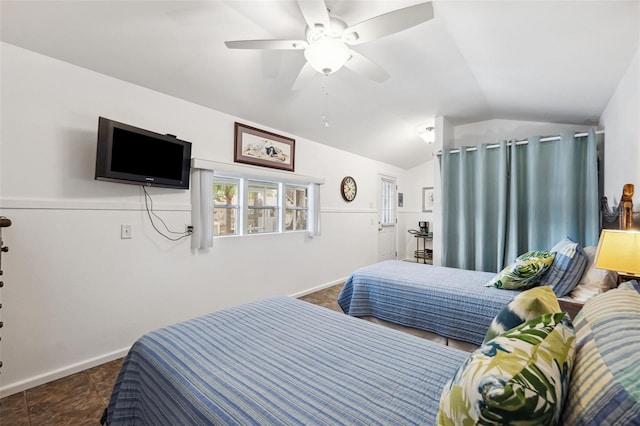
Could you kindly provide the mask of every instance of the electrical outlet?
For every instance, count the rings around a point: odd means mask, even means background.
[[[131,239],[132,237],[132,229],[131,225],[127,225],[123,224],[121,226],[121,239]]]
[[[193,232],[193,227],[194,226],[186,224],[188,225],[185,225],[185,233],[189,235],[191,235]]]

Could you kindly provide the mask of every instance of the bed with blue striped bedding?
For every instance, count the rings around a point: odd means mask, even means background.
[[[413,263],[404,261],[391,260],[364,267],[354,272],[347,280],[338,298],[338,302],[344,312],[352,316],[363,317],[369,316],[404,326],[428,331],[452,339],[460,340],[477,345],[481,344],[493,319],[520,291],[514,290],[507,290],[483,286],[496,274],[492,273]]]
[[[186,425],[199,424],[234,425],[347,424],[351,425],[434,424],[442,388],[466,357],[467,353],[377,325],[289,297],[277,297],[263,300],[217,312],[163,328],[145,335],[131,347],[116,382],[106,413],[108,425]]]

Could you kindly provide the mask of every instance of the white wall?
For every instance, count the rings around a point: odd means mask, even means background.
[[[443,116],[437,116],[435,122],[435,132],[434,153],[436,153],[432,167],[433,172],[434,191],[433,226],[433,264],[437,266],[442,265],[443,230],[442,223],[442,200],[441,187],[442,189],[440,162],[437,153],[442,151],[444,147],[452,146],[453,143],[454,127],[448,119]]]
[[[1,51],[1,116],[0,213],[12,219],[14,225],[4,229],[3,238],[11,250],[3,256],[2,330],[0,394],[4,396],[121,356],[137,337],[149,330],[207,312],[272,295],[297,295],[338,282],[357,268],[377,261],[377,195],[378,174],[399,177],[403,170],[290,135],[296,139],[296,173],[326,178],[322,191],[322,236],[311,239],[303,234],[267,235],[217,239],[209,253],[191,252],[189,240],[179,243],[168,242],[153,231],[144,211],[140,187],[94,180],[95,155],[98,115],[158,132],[174,134],[193,143],[193,157],[233,163],[233,122],[243,120],[3,43]],[[182,230],[190,221],[190,192],[151,187],[155,207],[171,229]],[[356,178],[359,192],[354,203],[346,204],[339,195],[339,182],[347,174]],[[133,240],[120,240],[120,224],[132,224]],[[261,123],[247,123],[282,134]]]
[[[470,124],[455,126],[453,144],[449,147],[473,146],[490,143],[497,143],[503,140],[523,140],[532,136],[555,136],[564,131],[585,131],[594,126],[524,121],[495,119]]]
[[[608,199],[609,204],[613,206],[619,203],[622,192],[623,185],[629,183],[634,184],[635,190],[633,199],[634,211],[640,211],[640,49],[639,49],[603,113],[600,122],[605,130],[605,171],[604,194]]]

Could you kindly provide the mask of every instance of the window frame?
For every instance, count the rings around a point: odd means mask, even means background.
[[[271,181],[247,178],[243,180],[246,190],[241,203],[242,213],[246,219],[244,223],[243,232],[244,235],[250,235],[271,234],[280,232],[282,226],[281,209],[281,183]],[[273,216],[277,221],[274,230],[255,232],[250,232],[249,228],[250,216],[251,211],[260,211],[275,211]],[[276,191],[276,204],[267,206],[253,206],[249,205],[249,198],[251,191],[252,182],[256,186],[256,184],[263,184],[263,189],[271,188],[275,187]],[[263,216],[262,221],[266,220]]]
[[[310,222],[309,218],[310,212],[310,184],[305,185],[290,183],[283,183],[282,200],[282,208],[283,212],[282,219],[282,233],[305,232],[310,230]],[[292,188],[295,194],[298,188],[304,188],[305,194],[305,204],[303,207],[296,205],[294,200],[294,207],[288,207],[286,203],[287,193],[287,188]],[[287,211],[293,211],[293,223],[295,224],[297,220],[297,212],[302,211],[306,212],[306,227],[303,229],[295,229],[288,230],[286,220]],[[296,200],[297,202],[297,195]]]
[[[227,236],[213,236],[214,218],[213,193],[212,189],[213,181],[219,178],[229,178],[262,180],[287,184],[299,184],[308,188],[308,212],[306,231],[310,239],[322,235],[321,228],[321,186],[325,184],[325,177],[320,177],[286,172],[233,163],[227,163],[192,157],[191,162],[193,187],[191,193],[192,203],[191,214],[194,231],[192,239],[192,249],[206,249],[214,246],[214,239],[245,236],[245,232]],[[286,233],[295,233],[300,231],[290,231]],[[280,229],[277,233],[285,233]]]
[[[213,196],[213,227],[212,229],[214,237],[223,237],[240,235],[238,234],[242,229],[243,224],[242,215],[241,202],[243,195],[242,180],[236,177],[214,176],[212,192]],[[215,231],[216,227],[215,214],[216,209],[224,209],[235,210],[235,232],[226,234],[216,234]],[[215,186],[222,184],[235,184],[237,188],[237,192],[236,196],[237,204],[216,204],[215,195]]]
[[[382,227],[395,226],[397,223],[396,203],[395,202],[397,194],[397,185],[394,179],[382,176],[381,181],[383,185],[381,185],[380,204],[380,211],[379,222]],[[389,222],[385,219],[391,220]]]
[[[287,234],[303,232],[312,232],[311,226],[312,222],[310,217],[312,213],[311,206],[311,188],[313,184],[294,183],[269,179],[262,179],[258,177],[248,177],[230,176],[221,173],[214,175],[213,185],[233,181],[238,183],[238,205],[222,205],[213,203],[214,209],[213,224],[214,238],[221,238],[273,234]],[[237,208],[236,232],[232,234],[215,234],[216,225],[215,208]],[[277,205],[269,206],[249,206],[249,198],[251,191],[251,186],[256,184],[276,189]],[[277,222],[273,230],[253,232],[249,229],[250,217],[250,211],[267,210],[273,211]],[[304,229],[286,229],[286,214],[292,211],[294,215],[294,224],[297,219],[296,211],[304,211],[306,215],[306,225]],[[287,189],[293,188],[294,192],[304,188],[305,205],[288,207],[286,203]]]

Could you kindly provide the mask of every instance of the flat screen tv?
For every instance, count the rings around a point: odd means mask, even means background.
[[[189,189],[191,155],[191,143],[179,139],[172,135],[164,135],[101,117],[99,117],[95,179],[123,183],[182,189]]]

